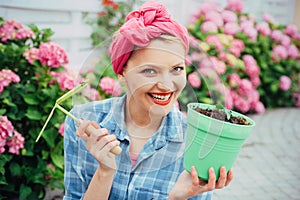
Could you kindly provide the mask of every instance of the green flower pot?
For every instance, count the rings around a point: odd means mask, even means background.
[[[231,169],[246,138],[250,135],[251,131],[255,125],[254,121],[248,117],[239,113],[231,111],[232,116],[242,117],[246,119],[251,125],[239,125],[217,120],[195,111],[195,108],[199,107],[205,109],[215,109],[214,105],[198,103],[190,103],[188,106],[187,121],[188,125],[187,129],[186,144],[184,156],[184,168],[190,172],[191,166],[195,166],[199,177],[204,180],[209,180],[208,169],[213,167],[215,171],[217,180],[219,177],[219,171],[221,166],[226,166],[227,173]]]

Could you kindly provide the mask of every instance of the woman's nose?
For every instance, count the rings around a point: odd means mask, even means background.
[[[171,77],[167,75],[163,75],[160,80],[159,80],[157,84],[158,88],[165,91],[169,91],[173,90],[174,86],[173,82]]]

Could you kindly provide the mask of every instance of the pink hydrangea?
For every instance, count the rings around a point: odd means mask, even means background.
[[[269,24],[266,22],[261,22],[257,24],[256,27],[257,31],[263,35],[265,36],[269,36],[271,34],[271,30]]]
[[[286,59],[288,56],[287,50],[284,46],[280,45],[278,45],[274,47],[272,51],[272,56],[273,60],[277,62],[278,61],[280,60],[278,59]]]
[[[228,75],[228,81],[231,88],[236,88],[240,85],[241,79],[239,75],[235,73],[233,74]]]
[[[242,51],[244,50],[245,46],[243,41],[238,39],[234,39],[231,43],[231,46],[229,48],[229,52],[234,55],[238,57],[240,57]]]
[[[47,42],[45,43],[41,43],[38,53],[38,58],[42,65],[46,65],[55,68],[57,68],[63,65],[68,63],[68,58],[66,53],[64,49],[59,45],[52,42]]]
[[[231,22],[232,23],[236,23],[238,20],[238,18],[236,14],[235,13],[235,12],[228,10],[224,10],[221,14],[222,17],[224,22],[227,23]]]
[[[96,100],[100,100],[101,98],[101,97],[98,91],[94,88],[93,88],[89,85],[82,91],[82,95],[86,97],[91,100],[95,101]]]
[[[282,40],[283,34],[280,30],[273,30],[271,34],[271,37],[274,41],[279,42]]]
[[[204,22],[201,26],[201,31],[204,33],[211,33],[209,32],[213,33],[216,33],[218,29],[217,25],[214,23],[210,21],[208,21]]]
[[[217,35],[211,35],[207,36],[206,40],[205,40],[207,44],[211,44],[215,46],[218,51],[219,49],[219,51],[223,49],[224,48],[223,45]]]
[[[187,78],[188,81],[192,87],[196,88],[200,87],[201,83],[201,79],[200,79],[198,74],[195,72],[191,73],[190,73]]]
[[[12,138],[11,138],[7,141],[7,145],[9,148],[9,153],[10,153],[14,154],[19,155],[19,150],[23,148],[24,148],[24,144],[25,140],[23,136],[18,132],[15,130],[14,129],[14,134]]]
[[[21,40],[33,37],[34,35],[33,31],[31,30],[25,29],[22,24],[16,21],[12,20],[8,20],[4,22],[4,23],[0,28],[0,38],[2,42],[5,42],[9,40]]]
[[[256,76],[252,76],[251,75],[250,80],[254,88],[256,88],[260,85],[261,81],[259,76],[258,75]],[[260,70],[259,67],[258,70]]]
[[[220,12],[222,9],[219,4],[218,4],[214,2],[204,2],[201,4],[200,13],[198,14],[202,14],[206,15],[207,13],[208,12],[213,10],[216,11]]]
[[[279,88],[284,91],[286,91],[290,89],[291,85],[291,80],[288,76],[282,75],[279,80],[280,81]]]
[[[272,22],[273,23],[275,21],[273,17],[274,16],[269,15],[271,14],[265,13],[264,13],[262,17],[264,21],[269,23]]]
[[[0,137],[3,139],[7,139],[7,138],[12,136],[14,129],[14,128],[12,124],[8,119],[7,116],[0,116]]]
[[[280,41],[282,46],[287,47],[291,44],[291,40],[289,36],[285,35],[283,35],[281,39],[281,41]]]
[[[253,87],[251,81],[247,79],[241,79],[240,84],[238,89],[238,93],[242,95],[246,95],[246,96],[250,94],[253,89]]]
[[[226,66],[224,62],[219,60],[217,57],[212,56],[211,58],[210,56],[211,63],[212,61],[212,66],[215,70],[217,73],[218,74],[224,74],[226,70]]]
[[[65,122],[63,122],[60,126],[58,130],[58,134],[59,132],[61,136],[64,136],[64,132]]]
[[[223,22],[223,21],[222,17],[220,13],[214,10],[210,10],[212,11],[208,11],[205,16],[205,21],[210,21],[214,23],[217,27],[222,27],[224,23]]]
[[[14,83],[20,82],[20,77],[12,71],[11,70],[3,69],[0,72],[0,94],[2,93],[5,87],[10,85],[11,82],[16,82]]]
[[[256,113],[261,114],[263,114],[265,112],[265,108],[264,104],[260,101],[259,101],[255,104],[253,105],[255,106],[253,106]]]
[[[256,29],[254,27],[250,27],[248,28],[244,28],[243,31],[251,40],[255,42],[257,41],[257,37],[258,33]]]
[[[232,11],[241,13],[242,12],[244,7],[243,2],[242,0],[227,0],[227,4],[226,8]]]
[[[248,101],[240,96],[236,96],[238,97],[234,100],[234,106],[239,110],[244,113],[248,112],[250,110],[250,106],[249,102],[246,102]]]
[[[287,51],[288,57],[294,59],[298,57],[299,57],[299,52],[298,48],[294,45],[290,45],[289,47],[288,45]]]
[[[34,47],[30,49],[29,50],[24,52],[23,55],[27,61],[31,64],[33,64],[33,62],[39,59],[38,56],[39,49],[38,49]]]
[[[68,72],[62,72],[61,74],[60,72],[57,78],[57,82],[58,82],[61,89],[64,90],[70,90],[74,88],[76,83],[75,82],[75,78],[67,73]]]
[[[289,24],[285,27],[284,32],[284,33],[288,35],[293,38],[295,38],[298,32],[298,29],[296,25],[294,24]]]
[[[105,77],[100,80],[100,87],[106,94],[110,94],[114,96],[120,96],[122,91],[121,92],[121,88],[120,83],[116,80],[112,78],[108,77]]]
[[[225,24],[224,27],[224,33],[230,35],[235,36],[239,31],[240,33],[241,29],[239,25],[237,23],[233,22],[229,22]]]

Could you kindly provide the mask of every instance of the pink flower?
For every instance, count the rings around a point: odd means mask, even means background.
[[[279,88],[284,91],[286,91],[290,89],[291,83],[291,79],[288,77],[284,75],[282,75],[279,80],[280,80]]]
[[[229,22],[225,24],[224,27],[224,33],[230,35],[235,36],[237,32],[240,32],[241,30],[240,26],[236,23],[234,22]]]
[[[250,79],[251,77],[251,82],[254,88],[257,88],[261,82],[260,78],[257,74],[257,76],[251,76]],[[258,70],[260,70],[259,67]]]
[[[211,56],[213,57],[210,57],[212,63],[212,67],[215,69],[218,74],[224,74],[226,70],[226,66],[224,62],[219,60],[217,57]]]
[[[250,28],[244,28],[243,31],[252,41],[256,42],[257,41],[257,37],[258,33],[256,29],[254,28],[248,27]]]
[[[201,26],[201,31],[204,33],[211,33],[209,32],[213,33],[216,33],[218,30],[218,28],[216,24],[210,21],[208,21],[204,22]]]
[[[273,32],[272,30],[271,37],[272,39],[277,42],[280,42],[283,36],[283,33],[279,30],[274,30]]]
[[[240,96],[239,96],[235,99],[234,104],[234,106],[239,110],[244,113],[248,112],[250,109],[250,105],[247,101],[247,100],[244,99]]]
[[[245,46],[243,41],[238,39],[234,39],[231,43],[231,47],[229,49],[230,53],[238,57],[240,57],[241,52],[244,50]]]
[[[26,60],[31,64],[34,64],[32,63],[36,60],[38,60],[38,55],[39,49],[38,49],[34,47],[34,48],[29,49],[29,50],[24,52],[23,54],[23,58],[24,56]]]
[[[200,13],[198,14],[202,14],[206,15],[207,13],[208,12],[212,10],[217,11],[221,11],[222,9],[217,3],[213,2],[204,2],[201,4]]]
[[[22,24],[16,21],[12,20],[8,20],[4,22],[4,23],[0,28],[0,38],[2,42],[6,42],[8,40],[14,40],[16,39],[21,40],[33,37],[34,35],[33,31],[32,30],[28,30],[24,28],[23,28]]]
[[[0,116],[0,137],[3,139],[7,139],[7,138],[12,136],[14,129],[14,128],[12,124],[8,119],[7,116]]]
[[[263,35],[265,36],[269,36],[271,34],[271,30],[268,23],[264,22],[260,22],[262,23],[258,23],[256,26],[257,31]]]
[[[229,83],[230,87],[232,88],[236,88],[240,85],[241,79],[239,75],[235,73],[233,74],[228,75]]]
[[[98,91],[94,88],[93,88],[89,85],[82,91],[82,95],[88,98],[89,99],[96,101],[94,100],[100,100],[101,98],[101,97]]]
[[[10,153],[14,154],[19,155],[19,150],[23,148],[24,148],[24,143],[25,139],[24,138],[20,133],[15,130],[14,131],[14,136],[7,141],[7,145],[9,148],[9,153]]]
[[[224,10],[221,14],[222,17],[224,22],[227,23],[231,22],[232,23],[236,23],[238,19],[237,15],[232,11],[228,10]]]
[[[259,114],[263,114],[265,112],[265,108],[264,104],[260,101],[258,101],[254,106],[254,108],[255,112]]]
[[[63,65],[68,63],[68,60],[67,55],[64,49],[60,46],[59,45],[52,42],[48,42],[46,43],[41,43],[38,53],[38,58],[40,61],[42,65],[46,65],[55,68],[57,68]]]
[[[232,110],[234,105],[233,102],[233,97],[231,95],[231,90],[227,88],[225,90],[225,106],[226,108],[231,110],[231,108]]]
[[[273,17],[274,16],[269,15],[271,14],[265,13],[264,13],[262,18],[263,18],[264,21],[269,23],[270,22],[274,22],[275,21]]]
[[[60,126],[58,130],[58,134],[59,132],[61,136],[64,136],[64,132],[65,122],[63,122]]]
[[[299,52],[298,48],[294,45],[290,45],[287,49],[288,57],[295,59],[296,58],[299,56]]]
[[[220,51],[221,50],[224,48],[223,45],[219,39],[217,35],[209,35],[208,37],[207,35],[206,41],[205,39],[206,43],[214,45],[216,48],[216,49]]]
[[[222,27],[223,25],[223,21],[222,17],[220,13],[214,10],[211,10],[207,12],[205,16],[205,21],[210,21],[214,23],[217,27]]]
[[[246,95],[246,96],[251,93],[251,92],[253,89],[253,87],[251,81],[250,81],[247,79],[241,79],[240,84],[238,89],[238,93],[241,95]]]
[[[286,47],[290,45],[291,41],[290,37],[286,35],[283,35],[281,39],[281,41],[280,41],[282,46]]]
[[[68,72],[62,72],[58,74],[57,81],[58,82],[61,89],[64,90],[70,90],[74,88],[75,86],[75,78],[67,73]]]
[[[196,88],[200,87],[201,83],[201,80],[196,72],[191,73],[189,74],[187,80],[188,78],[188,81],[192,87]]]
[[[108,77],[105,77],[100,80],[100,88],[107,94],[112,94],[113,96],[117,96],[121,95],[121,87],[118,81],[112,78]]]
[[[298,31],[298,29],[296,25],[294,24],[290,24],[286,26],[284,32],[286,34],[293,38],[297,35]]]
[[[227,0],[227,6],[226,8],[235,12],[237,12],[241,13],[243,9],[244,6],[242,0]]]
[[[284,46],[280,45],[276,46],[275,46],[272,51],[272,58],[276,61],[278,61],[280,59],[286,59],[288,56],[287,50]]]

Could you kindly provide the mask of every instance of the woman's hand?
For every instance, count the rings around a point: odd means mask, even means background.
[[[198,178],[198,175],[195,166],[191,167],[191,173],[189,173],[185,170],[181,173],[174,187],[170,193],[169,198],[169,200],[181,199],[179,200],[181,200],[189,198],[205,192],[211,191],[215,189],[220,189],[226,187],[231,182],[233,178],[233,174],[231,170],[226,175],[226,171],[225,167],[221,167],[220,170],[220,176],[217,182],[216,180],[216,176],[213,168],[209,168],[209,180],[207,181],[202,180]]]
[[[99,162],[100,166],[99,166],[101,170],[106,171],[116,170],[116,166],[115,155],[109,151],[111,150],[111,149],[120,144],[121,143],[117,140],[115,135],[109,135],[108,130],[104,128],[100,128],[100,126],[96,123],[95,122],[83,121],[78,128],[76,132],[76,135],[83,139],[85,141],[87,150],[93,155],[98,162]],[[90,125],[94,127],[94,131],[88,133],[87,135],[86,130],[89,125],[90,127]]]

